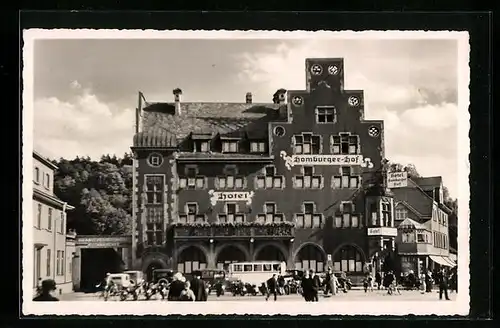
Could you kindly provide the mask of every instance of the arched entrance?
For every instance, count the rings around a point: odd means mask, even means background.
[[[240,248],[234,245],[224,245],[218,253],[216,257],[216,264],[217,268],[221,270],[226,269],[228,264],[236,262],[243,262],[247,261],[247,254]]]
[[[348,272],[359,273],[363,272],[363,266],[364,260],[362,252],[356,247],[352,245],[344,245],[337,250],[333,256],[333,267],[334,271],[339,271]]]
[[[146,268],[145,273],[146,275],[146,279],[150,280],[153,279],[153,271],[157,269],[165,269],[165,265],[160,261],[152,261]]]
[[[314,270],[317,272],[321,272],[325,271],[326,257],[324,252],[318,245],[314,244],[304,244],[299,250],[296,254],[295,259],[295,268],[298,270]]]
[[[183,273],[188,274],[196,270],[201,270],[207,268],[207,258],[204,252],[199,248],[195,246],[189,246],[180,252],[177,258],[177,270]]]
[[[286,255],[277,246],[273,245],[265,245],[260,249],[256,251],[255,260],[256,261],[275,261],[286,262]]]

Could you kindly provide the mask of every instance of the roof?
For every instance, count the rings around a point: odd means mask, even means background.
[[[412,178],[413,181],[420,187],[425,190],[433,189],[439,187],[441,187],[442,183],[442,177],[440,176],[437,176],[433,177],[426,177]]]
[[[392,191],[396,200],[402,202],[409,207],[417,212],[423,217],[428,217],[432,215],[433,199],[431,198],[417,185],[411,182],[411,179],[408,179],[409,183],[407,187],[401,188],[393,188]]]
[[[33,189],[33,198],[35,198],[39,200],[59,208],[62,209],[66,203],[66,210],[72,210],[76,207],[73,206],[68,204],[54,195],[49,194],[44,192],[37,189]]]
[[[214,135],[219,134],[222,136],[243,137],[249,132],[254,134],[260,131],[267,134],[268,122],[279,119],[279,108],[284,105],[268,103],[270,104],[256,103],[234,103],[180,102],[180,112],[176,113],[176,103],[147,103],[142,113],[142,124],[144,131],[154,134],[166,132],[171,138],[175,138],[178,143],[184,139],[192,133],[197,134],[210,134]]]
[[[402,228],[403,229],[408,229],[408,228],[412,229],[427,230],[427,228],[423,225],[416,221],[409,218],[407,218],[401,222],[398,227],[398,229]]]
[[[162,148],[164,147],[168,148],[177,146],[177,141],[175,135],[163,129],[159,128],[150,128],[150,129],[138,133],[134,135],[133,142],[134,147]]]
[[[59,169],[58,168],[54,163],[53,165],[52,161],[42,155],[36,151],[33,151],[33,157],[42,163],[53,170]]]
[[[219,159],[225,161],[243,161],[247,162],[252,161],[267,161],[271,162],[273,159],[273,157],[268,155],[243,154],[235,153],[211,153],[213,152],[204,153],[180,152],[176,154],[176,159],[179,161],[191,161],[191,160],[199,162],[199,161],[208,160],[213,161]]]

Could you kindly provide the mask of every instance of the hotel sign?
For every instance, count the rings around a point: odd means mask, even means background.
[[[376,228],[368,228],[367,233],[368,236],[387,236],[396,237],[397,235],[397,229],[392,227],[378,227]]]
[[[76,246],[80,248],[106,248],[125,247],[129,247],[132,241],[130,236],[105,236],[107,237],[101,236],[83,236],[79,237],[77,236],[76,242]]]
[[[370,158],[365,158],[361,155],[295,155],[288,156],[285,151],[281,151],[280,156],[284,159],[286,168],[289,170],[296,165],[321,165],[326,166],[330,165],[355,166],[357,165],[363,167],[373,168],[373,164]]]
[[[249,192],[247,191],[219,191],[209,190],[209,195],[211,196],[210,200],[213,207],[218,202],[224,202],[243,201],[250,205],[255,192],[251,191]]]
[[[407,172],[389,172],[387,176],[387,187],[390,188],[396,188],[407,187],[408,183],[408,177]]]

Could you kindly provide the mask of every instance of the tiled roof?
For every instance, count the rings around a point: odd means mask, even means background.
[[[412,178],[412,180],[422,188],[422,189],[427,190],[436,188],[441,186],[442,184],[442,178],[441,176],[438,176],[434,177],[430,177]]]
[[[134,135],[133,142],[133,147],[147,147],[151,148],[170,147],[176,147],[177,143],[175,135],[163,129],[157,128],[150,128],[146,130],[138,133]]]
[[[403,229],[408,228],[416,229],[427,230],[427,228],[421,224],[409,218],[407,218],[401,222],[398,227]]]
[[[142,125],[146,131],[152,129],[156,131],[163,130],[176,137],[178,143],[185,138],[191,133],[205,133],[218,134],[229,136],[241,137],[245,135],[248,130],[255,134],[258,131],[267,131],[268,122],[279,118],[279,104],[268,104],[226,103],[192,103],[182,102],[180,105],[180,113],[175,113],[175,103],[150,103],[143,109],[142,118]]]
[[[433,201],[422,189],[409,183],[408,187],[402,188],[393,188],[392,191],[394,194],[394,198],[398,201],[405,202],[423,216],[431,216],[432,214]]]

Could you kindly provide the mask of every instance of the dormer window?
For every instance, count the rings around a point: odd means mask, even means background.
[[[222,140],[222,152],[225,153],[237,153],[238,151],[238,149],[239,139],[233,139],[225,138],[221,138]]]
[[[265,153],[266,151],[266,142],[262,141],[251,141],[250,144],[250,152],[253,153]]]
[[[335,121],[335,108],[333,107],[317,107],[316,110],[316,122],[319,123],[334,123]]]
[[[195,140],[193,144],[193,151],[196,152],[207,152],[210,150],[209,147],[209,141],[207,140]]]

